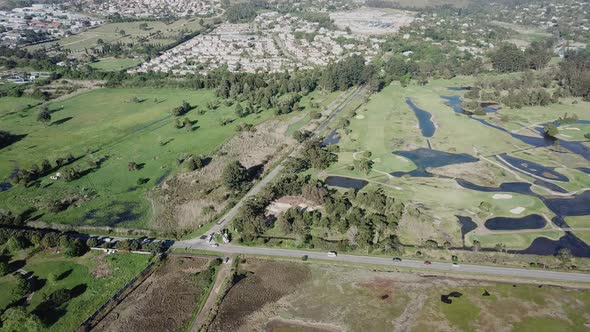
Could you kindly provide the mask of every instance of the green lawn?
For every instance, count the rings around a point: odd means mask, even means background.
[[[27,97],[2,97],[0,100],[0,119],[6,116],[10,113],[19,111],[26,108],[30,106],[34,106],[42,102],[39,100]],[[6,127],[6,124],[3,120],[0,124],[0,130],[8,130],[12,128]]]
[[[42,208],[48,201],[65,198],[73,194],[91,195],[93,199],[58,214],[46,213],[43,219],[65,223],[101,226],[149,227],[151,208],[144,196],[158,181],[177,170],[176,160],[183,153],[210,155],[224,142],[235,134],[239,122],[257,124],[272,116],[272,111],[251,115],[225,126],[220,125],[222,118],[235,118],[233,107],[221,107],[201,115],[197,110],[205,109],[207,102],[216,98],[212,91],[171,89],[100,89],[62,101],[50,105],[53,124],[45,126],[36,121],[37,108],[4,117],[2,122],[11,132],[27,135],[24,139],[0,151],[0,179],[6,179],[15,168],[30,168],[33,163],[40,164],[46,157],[53,165],[56,158],[71,153],[80,160],[72,164],[86,170],[91,155],[95,158],[106,158],[100,168],[75,181],[70,182],[49,180],[49,177],[42,178],[39,185],[26,188],[19,186],[0,193],[0,208],[20,210],[33,206]],[[176,129],[172,124],[175,120],[170,111],[181,104],[184,100],[198,108],[185,115],[194,123],[195,130]],[[128,172],[128,162],[135,162],[143,167],[139,171]],[[139,178],[149,179],[146,185],[138,185]],[[133,101],[134,96],[144,101],[138,103]]]
[[[506,249],[521,250],[528,248],[535,239],[539,237],[544,237],[553,240],[557,240],[566,234],[563,231],[556,230],[552,231],[548,231],[527,233],[508,233],[484,235],[477,235],[471,234],[466,236],[469,238],[469,243],[473,243],[474,240],[478,240],[481,244],[482,247],[494,248],[496,244],[505,244]]]
[[[8,305],[17,299],[12,292],[12,290],[16,284],[16,279],[12,275],[8,275],[0,278],[0,294],[3,294],[0,297],[0,312]]]
[[[70,258],[51,252],[43,252],[26,259],[26,264],[22,269],[31,273],[44,283],[40,289],[34,292],[32,297],[26,308],[39,316],[46,327],[46,331],[75,331],[79,325],[121,288],[147,266],[150,256],[124,253],[120,253],[108,256],[100,252],[92,251],[81,257]],[[42,304],[48,296],[59,289],[76,290],[73,298],[59,307],[47,307]],[[16,279],[11,275],[0,278],[0,290],[2,294],[0,301],[0,310],[16,299],[11,294]],[[55,278],[48,278],[51,273]]]
[[[120,59],[118,58],[105,58],[98,60],[100,61],[90,64],[93,68],[105,71],[118,71],[130,68],[139,65],[142,61],[141,59],[127,58]]]

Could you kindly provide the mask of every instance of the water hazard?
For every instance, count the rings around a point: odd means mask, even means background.
[[[419,123],[419,127],[421,130],[423,136],[429,138],[433,136],[436,130],[436,126],[432,120],[432,114],[422,109],[415,105],[411,98],[406,98],[406,103],[411,107],[415,114],[417,118]]]
[[[519,218],[501,217],[497,217],[489,219],[484,223],[485,227],[491,230],[512,230],[535,229],[541,229],[546,226],[547,222],[543,216],[537,214],[533,214],[523,217]]]
[[[390,174],[397,177],[408,175],[415,177],[430,177],[433,175],[425,170],[428,168],[435,168],[449,165],[476,162],[480,160],[468,154],[453,154],[451,153],[423,148],[410,151],[396,151],[392,153],[404,157],[412,161],[416,166],[415,170],[408,172],[394,172]]]
[[[326,184],[330,186],[334,186],[342,188],[360,190],[365,187],[368,183],[367,181],[360,179],[355,179],[346,177],[336,176],[328,176],[325,181]]]

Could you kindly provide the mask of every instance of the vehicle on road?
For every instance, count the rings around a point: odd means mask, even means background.
[[[213,243],[208,244],[210,245],[210,246],[215,248],[219,247],[219,244],[213,242]]]
[[[431,265],[433,264],[429,261],[425,261],[424,264],[425,265]]]
[[[452,266],[456,268],[460,267],[461,266],[457,263],[452,263]]]
[[[337,256],[337,252],[333,251],[329,251],[331,252],[328,252],[328,256],[331,257],[335,257]]]
[[[402,261],[401,258],[397,257],[395,257],[394,259],[393,257],[393,262],[401,262]]]

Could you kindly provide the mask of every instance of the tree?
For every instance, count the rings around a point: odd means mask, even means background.
[[[438,243],[436,241],[432,240],[427,240],[424,246],[429,249],[437,249],[438,247]]]
[[[125,36],[126,34],[125,30],[120,30],[119,33],[121,36]]]
[[[520,71],[524,70],[527,66],[527,60],[523,52],[515,45],[511,43],[504,43],[493,52],[492,52],[490,56],[494,69],[499,72],[504,73]]]
[[[9,266],[6,262],[2,261],[0,261],[0,277],[2,277],[8,274],[9,270]]]
[[[17,280],[17,282],[15,286],[12,291],[15,296],[20,297],[24,296],[30,293],[32,288],[30,284],[26,278],[25,278],[22,274],[18,273],[14,275]]]
[[[14,253],[27,247],[27,245],[26,241],[23,237],[19,236],[12,236],[8,241],[6,245],[9,250]]]
[[[77,238],[70,241],[69,242],[64,251],[64,255],[68,256],[69,257],[76,257],[81,256],[87,252],[88,248],[86,244],[81,239]]]
[[[128,165],[128,171],[137,171],[139,168],[138,164],[134,162],[129,162]]]
[[[590,133],[586,133],[585,135],[584,133],[584,138],[589,139],[590,141]]]
[[[228,163],[224,169],[222,176],[223,181],[228,188],[232,190],[238,190],[242,189],[244,184],[248,179],[248,173],[246,168],[238,161],[235,161]]]
[[[51,121],[52,117],[47,107],[45,107],[38,113],[37,117],[37,121],[46,125]]]
[[[563,266],[570,264],[573,259],[573,256],[571,250],[567,248],[563,248],[558,251],[557,256]]]
[[[559,133],[559,131],[557,127],[552,123],[547,123],[549,124],[545,125],[544,130],[545,135],[551,137],[555,138]]]
[[[86,242],[86,243],[88,247],[97,247],[99,243],[96,237],[90,237]]]
[[[354,168],[356,171],[363,172],[367,174],[371,171],[373,163],[373,161],[369,159],[366,159],[362,158],[364,159],[354,160],[353,162]]]
[[[11,332],[34,332],[41,331],[44,329],[42,324],[39,318],[34,314],[27,311],[24,307],[20,306],[8,308],[2,315],[2,331]]]
[[[194,107],[187,102],[185,101],[180,105],[182,106],[177,107],[172,110],[172,114],[175,116],[181,116],[187,113],[193,109]]]
[[[53,232],[49,232],[44,235],[41,241],[41,245],[46,248],[50,248],[58,246],[59,242],[59,236],[57,233]]]

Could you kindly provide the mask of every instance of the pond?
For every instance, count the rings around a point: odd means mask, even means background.
[[[460,96],[439,96],[443,99],[448,100],[448,105],[452,108],[455,113],[462,114],[470,115],[473,113],[467,111],[460,107],[462,101]],[[488,113],[493,113],[497,112],[500,108],[499,104],[492,102],[487,102],[485,103],[480,103],[480,106]]]
[[[500,155],[500,157],[513,167],[535,175],[544,179],[565,182],[569,182],[569,179],[564,175],[556,171],[554,167],[549,167],[527,160],[514,157],[505,153]]]
[[[433,136],[436,130],[436,126],[432,120],[432,114],[422,109],[415,105],[411,98],[406,98],[406,103],[411,107],[415,114],[417,118],[419,123],[419,127],[421,130],[423,136],[429,138]]]
[[[533,214],[523,217],[519,218],[501,217],[497,217],[489,219],[484,223],[485,227],[491,230],[512,230],[535,229],[541,229],[546,226],[547,222],[543,216],[537,214]]]
[[[392,153],[401,156],[410,160],[416,165],[416,169],[409,172],[394,172],[390,174],[397,177],[408,175],[415,177],[430,177],[433,175],[425,170],[428,168],[435,168],[449,165],[476,162],[480,160],[468,154],[456,154],[435,150],[424,148],[420,148],[412,151],[396,151]]]
[[[461,228],[461,234],[464,247],[465,245],[465,235],[474,230],[477,228],[477,224],[473,221],[471,217],[463,216],[456,215],[457,220]]]
[[[340,140],[340,137],[336,130],[334,130],[323,140],[322,145],[325,146],[331,145],[338,144]]]
[[[565,235],[558,240],[553,240],[543,237],[536,238],[528,248],[524,250],[508,251],[512,253],[542,255],[554,255],[558,253],[560,249],[565,248],[570,249],[573,255],[577,257],[590,257],[590,246],[589,246],[569,231]]]
[[[326,185],[333,186],[343,188],[351,189],[360,190],[366,186],[368,182],[364,180],[338,176],[328,176],[325,181]]]
[[[543,125],[536,129],[541,137],[528,136],[510,132],[504,128],[493,124],[484,119],[471,116],[469,118],[477,121],[486,126],[490,127],[508,134],[524,143],[528,144],[535,147],[547,147],[555,144],[556,139],[550,137],[546,137],[543,133]],[[560,146],[575,154],[579,155],[587,160],[590,160],[590,148],[581,142],[571,141],[559,140]],[[449,102],[449,106],[457,113],[464,114],[464,111],[458,106],[461,102],[461,96],[440,96]],[[583,124],[590,123],[590,121],[583,120],[579,120],[575,123]]]

